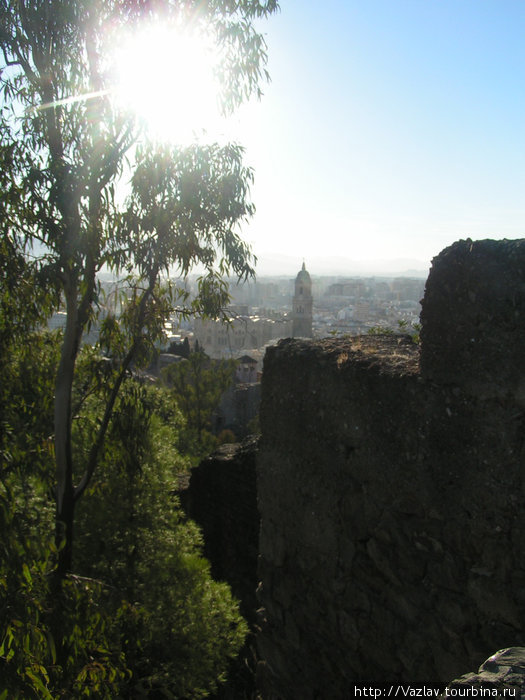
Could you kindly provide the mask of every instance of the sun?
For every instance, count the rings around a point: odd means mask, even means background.
[[[184,143],[195,139],[198,134],[218,131],[223,120],[219,105],[220,86],[215,74],[220,58],[217,48],[211,39],[203,35],[171,29],[157,23],[128,36],[114,53],[114,96],[121,106],[134,112],[143,123],[151,136],[160,140]]]

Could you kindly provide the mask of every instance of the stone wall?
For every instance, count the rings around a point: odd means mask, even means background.
[[[263,374],[261,416],[262,437],[258,457],[258,500],[261,517],[259,575],[263,619],[259,637],[260,673],[266,698],[348,698],[353,682],[446,682],[480,665],[494,649],[524,645],[525,597],[525,484],[524,453],[525,425],[525,242],[461,241],[434,259],[423,302],[421,351],[409,338],[372,336],[311,342],[288,339],[267,351]]]
[[[223,445],[191,471],[190,483],[180,493],[182,504],[187,514],[201,526],[204,542],[204,553],[209,560],[214,578],[228,582],[234,594],[241,602],[241,609],[246,618],[253,622],[255,616],[256,602],[259,519],[256,497],[256,472],[255,465],[257,442],[254,438],[243,443]]]

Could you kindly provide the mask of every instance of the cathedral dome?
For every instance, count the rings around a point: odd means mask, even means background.
[[[302,268],[297,275],[296,279],[296,283],[298,282],[307,283],[311,284],[311,279],[309,274],[305,267],[305,263],[303,261]]]

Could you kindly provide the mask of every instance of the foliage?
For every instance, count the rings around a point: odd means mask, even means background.
[[[386,336],[395,335],[394,329],[388,327],[380,326],[373,326],[368,329],[367,332],[368,335],[379,335]]]
[[[168,353],[183,357],[187,359],[190,353],[190,347],[188,338],[187,337],[179,343],[175,341],[170,344],[167,350]]]
[[[35,276],[22,251],[13,240],[0,235],[0,371],[4,374],[2,370],[5,363],[9,361],[9,350],[14,340],[23,336],[48,315],[54,301],[53,296],[45,293],[39,286],[39,281]],[[2,179],[1,169],[2,165],[0,160],[0,184]],[[2,207],[0,198],[0,217]]]
[[[117,697],[147,695],[155,690],[191,698],[206,697],[224,678],[230,661],[242,645],[247,629],[227,586],[212,581],[208,564],[201,556],[201,538],[194,524],[184,521],[176,495],[178,476],[186,472],[188,463],[176,448],[184,420],[165,389],[140,384],[130,376],[125,381],[111,421],[101,463],[100,478],[90,486],[90,496],[79,503],[75,571],[59,583],[55,576],[58,552],[52,534],[53,506],[49,486],[52,460],[46,447],[39,460],[37,447],[51,424],[40,408],[48,406],[53,390],[51,379],[57,361],[58,335],[46,333],[34,335],[26,347],[14,349],[6,382],[19,421],[16,425],[18,440],[11,438],[10,453],[20,459],[1,472],[0,499],[0,525],[2,532],[0,562],[0,698]],[[105,382],[96,379],[98,363],[107,373],[94,348],[85,347],[80,357],[84,399],[73,428],[78,461],[84,460],[104,404]],[[22,450],[25,439],[29,451]]]
[[[416,344],[420,344],[420,339],[421,327],[422,327],[420,323],[415,323],[413,324],[412,325],[413,332],[411,335],[412,339]]]
[[[236,443],[237,439],[234,432],[229,429],[221,430],[217,436],[217,444],[219,445]]]
[[[141,614],[126,604],[114,606],[107,594],[107,587],[96,581],[70,576],[57,589],[53,585],[57,554],[53,539],[44,540],[27,533],[23,505],[4,486],[0,486],[0,525],[2,532],[0,567],[0,696],[3,700],[37,698],[84,697],[116,698],[123,681],[130,676],[120,644],[120,626],[125,620],[128,625]],[[54,614],[56,597],[62,598],[60,619]],[[35,507],[43,498],[35,497]]]
[[[52,418],[53,394],[53,378],[58,360],[59,346],[59,336],[53,333],[34,333],[26,335],[24,343],[14,343],[12,336],[2,359],[2,381],[0,385],[0,414],[2,418],[2,428],[0,432],[0,480],[4,481],[10,474],[17,477],[11,481],[18,488],[17,499],[29,494],[29,499],[25,500],[27,513],[31,512],[30,499],[33,489],[39,487],[32,482],[35,476],[39,477],[41,485],[47,489],[51,488],[51,476],[53,460],[52,445],[53,422]]]
[[[129,381],[119,398],[100,468],[100,477],[89,498],[80,502],[78,514],[78,540],[75,567],[85,575],[111,581],[119,595],[130,601],[138,601],[147,614],[126,632],[126,659],[134,674],[127,690],[135,696],[161,689],[178,697],[205,697],[225,676],[229,659],[235,656],[242,644],[246,633],[245,625],[226,585],[212,581],[208,564],[201,554],[201,539],[196,527],[182,517],[176,495],[178,475],[185,472],[187,464],[174,447],[182,420],[177,410],[169,414],[166,392]]]
[[[392,328],[381,326],[375,326],[368,329],[366,334],[373,335],[385,335],[389,336],[399,334],[409,334],[414,343],[419,344],[420,340],[420,335],[421,325],[418,323],[414,323],[409,326],[408,321],[402,319],[397,321],[399,327],[395,330]]]
[[[10,295],[14,292],[37,312],[27,314],[28,322],[51,312],[61,302],[67,317],[54,379],[53,429],[57,511],[57,542],[65,535],[66,544],[58,556],[61,576],[72,567],[74,507],[94,476],[119,391],[132,363],[145,362],[155,342],[162,337],[163,322],[176,306],[189,301],[181,289],[161,283],[161,273],[175,266],[183,276],[197,263],[203,267],[198,296],[184,312],[219,313],[228,298],[225,276],[231,273],[243,278],[253,273],[251,251],[238,234],[238,226],[254,212],[248,196],[253,173],[242,164],[242,149],[236,145],[192,145],[185,148],[149,143],[133,116],[123,111],[112,97],[111,50],[122,38],[122,32],[152,21],[175,26],[186,24],[215,36],[222,49],[223,104],[228,110],[259,90],[266,59],[264,40],[254,26],[254,20],[276,11],[276,0],[231,2],[225,0],[190,3],[174,0],[157,3],[90,0],[0,1],[0,49],[4,60],[0,68],[0,185],[2,193],[0,262],[9,279],[1,288],[2,336],[14,325],[15,311]],[[104,323],[103,338],[111,341],[112,370],[106,378],[106,405],[81,474],[72,436],[76,402],[81,401],[77,364],[82,338],[96,320],[101,291],[97,275],[102,268],[130,275],[131,293],[118,325],[111,317]],[[126,167],[131,174],[129,195],[124,205],[116,192]],[[25,275],[36,283],[37,295],[32,296],[21,278]],[[158,70],[169,72],[169,66],[158,66]]]
[[[222,678],[228,658],[236,653],[244,636],[244,626],[227,587],[212,582],[206,562],[200,557],[198,533],[181,516],[176,502],[173,466],[184,466],[172,450],[181,418],[176,410],[131,381],[131,368],[146,362],[156,342],[162,338],[164,321],[171,312],[219,314],[229,297],[225,277],[253,275],[253,256],[237,230],[254,212],[248,195],[253,173],[243,165],[241,146],[195,145],[184,148],[150,143],[133,116],[122,111],[112,98],[108,47],[119,42],[119,33],[151,20],[176,24],[187,22],[215,34],[223,49],[224,108],[228,110],[259,90],[266,58],[264,41],[253,21],[277,10],[276,0],[206,0],[202,2],[127,0],[0,0],[0,256],[0,352],[2,420],[0,490],[1,547],[0,568],[0,698],[119,697],[151,689],[187,697],[204,697]],[[119,317],[98,318],[103,299],[98,274],[103,269],[128,276],[126,300]],[[196,263],[202,267],[198,297],[193,300],[161,277],[174,268],[185,276]],[[60,307],[67,317],[64,331],[53,336],[27,335]],[[99,347],[81,349],[84,336],[97,321],[101,325]],[[81,505],[79,548],[72,556],[76,504]],[[130,182],[127,200],[118,191],[125,173]],[[70,573],[74,562],[84,577]],[[100,465],[100,480],[92,478]]]
[[[26,344],[11,344],[8,355],[4,360],[1,405],[4,424],[0,478],[0,527],[3,533],[0,553],[0,694],[1,698],[61,698],[64,693],[81,698],[88,688],[100,697],[114,698],[119,682],[126,674],[113,620],[120,617],[119,608],[109,607],[102,585],[94,581],[83,581],[70,576],[57,587],[55,575],[58,554],[53,535],[54,508],[51,492],[53,459],[51,442],[53,375],[58,360],[59,338],[56,333],[36,333],[26,337]]]
[[[210,452],[219,443],[211,431],[211,422],[213,413],[218,407],[222,394],[232,383],[236,365],[235,360],[212,360],[203,351],[197,350],[190,354],[187,360],[170,365],[162,371],[162,378],[180,409],[186,421],[186,428],[181,435],[183,449],[198,458]]]

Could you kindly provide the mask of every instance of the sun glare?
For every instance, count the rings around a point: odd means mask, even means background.
[[[128,38],[116,52],[115,96],[125,108],[133,110],[144,123],[154,138],[184,143],[190,141],[203,132],[219,131],[222,120],[218,104],[219,86],[214,74],[214,69],[218,62],[218,54],[211,41],[205,37],[172,30],[162,26],[151,26]]]

